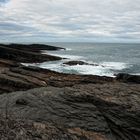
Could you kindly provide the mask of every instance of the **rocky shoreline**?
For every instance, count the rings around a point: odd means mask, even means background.
[[[0,105],[1,119],[0,124],[1,128],[0,137],[4,139],[10,139],[16,140],[21,139],[52,140],[50,139],[59,140],[60,139],[81,140],[140,140],[140,104],[139,106],[140,99],[140,76],[124,74],[118,74],[115,78],[103,76],[87,75],[64,74],[41,68],[24,66],[20,63],[38,63],[46,61],[53,61],[60,60],[63,58],[39,53],[43,50],[57,50],[64,49],[51,46],[38,44],[22,45],[24,44],[0,44]],[[78,63],[82,65],[82,61],[78,62],[67,63],[71,65]]]

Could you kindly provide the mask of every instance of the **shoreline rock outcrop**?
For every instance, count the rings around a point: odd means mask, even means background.
[[[17,44],[11,43],[13,44],[0,44],[0,46],[2,46],[15,49],[19,49],[19,48],[26,51],[36,52],[40,53],[42,49],[43,50],[55,51],[58,50],[65,50],[65,48],[52,46],[51,45],[37,44]]]
[[[125,82],[129,82],[136,83],[140,84],[140,75],[132,75],[124,73],[119,73],[116,77],[117,80]]]
[[[27,45],[23,50],[21,45],[21,48],[20,46],[17,48],[16,49],[17,45],[14,49],[14,47],[10,47],[10,45],[6,46],[1,46],[0,44],[0,58],[3,59],[10,60],[20,63],[38,63],[46,61],[52,61],[61,60],[62,58],[55,56],[42,54],[39,52],[34,51],[37,49],[35,47],[35,50],[33,46],[33,49],[30,45],[30,47]],[[29,52],[29,48],[32,49],[32,51],[30,50]]]
[[[86,84],[84,87],[83,84],[76,85],[72,87],[65,87],[61,88],[49,86],[47,87],[34,89],[23,92],[15,92],[8,94],[4,94],[0,95],[0,114],[5,114],[5,109],[6,103],[9,117],[17,119],[26,120],[26,122],[31,121],[32,123],[39,122],[42,124],[49,123],[53,123],[56,129],[62,128],[63,132],[72,137],[75,135],[74,140],[78,140],[82,139],[89,140],[121,140],[139,140],[140,136],[140,122],[139,118],[140,114],[140,103],[139,105],[140,97],[140,87],[136,88],[136,84],[114,83],[107,83],[103,84]],[[56,140],[61,138],[60,134],[56,134]],[[41,140],[45,132],[39,135]],[[47,132],[46,132],[46,135],[52,135]],[[31,137],[35,139],[35,136]],[[44,130],[46,128],[44,125]]]
[[[89,75],[84,75],[66,74],[40,68],[23,66],[20,62],[28,62],[26,63],[61,60],[63,58],[48,55],[44,55],[39,52],[47,46],[34,45],[28,48],[28,45],[13,45],[0,45],[0,115],[0,138],[14,140],[25,139],[48,140],[52,139],[57,140],[59,139],[78,140],[139,140],[140,138],[140,77],[126,74],[119,74],[115,78],[103,76]],[[83,62],[81,61],[75,63],[83,64]],[[56,48],[51,48],[55,50]]]
[[[71,66],[80,65],[87,65],[96,66],[100,66],[97,64],[92,64],[82,61],[67,61],[69,62],[64,62],[63,64]]]

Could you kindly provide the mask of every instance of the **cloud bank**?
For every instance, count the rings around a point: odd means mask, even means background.
[[[36,0],[38,1],[30,0],[0,0],[0,41],[24,41],[28,41],[32,42],[36,41],[40,42],[45,41],[98,41],[131,41],[140,41],[140,0],[94,0]]]

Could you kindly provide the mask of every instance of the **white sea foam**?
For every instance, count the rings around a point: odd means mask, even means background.
[[[69,48],[66,48],[66,51],[71,51],[73,49]]]
[[[101,64],[101,65],[109,69],[118,70],[122,70],[128,67],[128,64],[121,62],[104,62],[99,64]],[[130,66],[130,65],[129,64],[129,66]]]
[[[79,59],[85,58],[83,56],[79,56],[79,55],[70,55],[70,54],[57,54],[57,53],[53,53],[49,51],[43,50],[41,51],[42,54],[47,54],[48,55],[49,54],[49,55],[57,56],[63,58],[71,59],[71,60],[79,60]],[[68,50],[72,50],[68,48]],[[67,49],[66,49],[67,50]],[[48,53],[49,52],[49,53]]]
[[[64,69],[70,71],[76,71],[82,74],[87,74],[96,75],[105,76],[109,76],[113,77],[115,76],[114,73],[115,75],[114,71],[118,70],[122,70],[128,67],[128,65],[124,63],[116,62],[106,62],[102,63],[97,66],[95,65],[96,66],[92,65],[81,65],[69,66],[65,66]]]
[[[104,67],[100,66],[102,65],[98,66],[86,65],[77,65],[75,66],[66,66],[65,69],[71,71],[76,71],[81,74],[92,75],[109,76],[114,77],[114,74],[110,71]]]
[[[47,69],[53,70],[58,72],[71,73],[76,73],[88,75],[94,75],[107,76],[114,77],[114,71],[117,70],[122,70],[128,67],[128,65],[124,63],[118,62],[105,62],[101,63],[97,66],[91,65],[77,65],[73,66],[63,65],[64,60],[61,61],[48,62],[40,63],[29,64],[25,64],[23,65],[30,66],[35,66]]]

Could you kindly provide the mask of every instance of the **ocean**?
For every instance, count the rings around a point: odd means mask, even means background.
[[[47,43],[45,44],[53,45],[58,47],[62,47],[66,48],[66,50],[56,51],[46,51],[42,50],[43,55],[44,54],[49,54],[62,57],[68,59],[64,59],[60,61],[48,62],[41,63],[35,64],[31,64],[29,65],[34,65],[43,68],[65,73],[82,74],[87,74],[105,76],[109,76],[114,77],[116,74],[121,73],[126,73],[140,75],[140,44],[124,43]],[[67,61],[71,61],[72,60],[78,60],[90,63],[91,64],[97,64],[95,65],[78,65],[72,66],[64,65],[63,63]]]

